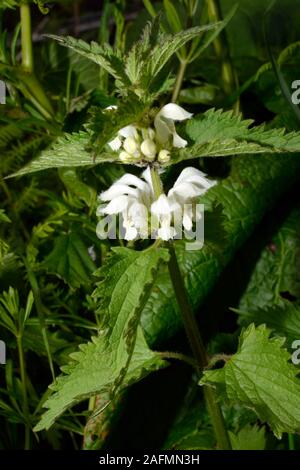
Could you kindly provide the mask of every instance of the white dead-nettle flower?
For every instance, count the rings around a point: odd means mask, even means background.
[[[169,103],[162,108],[157,114],[154,120],[154,125],[156,132],[157,140],[163,145],[167,144],[171,136],[172,140],[173,147],[179,148],[183,148],[187,145],[187,141],[183,139],[177,134],[174,123],[177,121],[183,121],[191,118],[192,114],[186,111],[181,107],[173,103]]]
[[[148,167],[142,174],[143,179],[137,177],[131,174],[125,174],[118,180],[106,191],[100,194],[99,199],[104,202],[109,202],[105,205],[101,204],[97,210],[97,216],[110,215],[122,215],[125,232],[124,238],[127,240],[132,240],[140,236],[144,238],[148,236],[148,214],[154,199],[154,195],[151,180],[150,168]]]
[[[180,148],[187,146],[187,141],[181,138],[177,133],[175,127],[175,122],[190,119],[193,115],[186,111],[181,107],[173,103],[169,103],[161,108],[154,118],[154,128],[142,128],[136,125],[130,125],[123,128],[118,131],[118,135],[111,141],[108,144],[113,151],[120,151],[119,158],[123,163],[134,163],[142,160],[153,161],[157,158],[160,164],[167,163],[171,157],[170,151],[173,147]],[[114,108],[110,107],[109,110]]]
[[[199,216],[194,208],[195,198],[203,194],[209,189],[216,184],[216,181],[209,180],[203,172],[191,167],[185,168],[181,173],[173,186],[167,194],[160,195],[158,199],[155,199],[151,178],[149,166],[142,174],[142,179],[130,174],[125,174],[106,191],[100,194],[99,198],[102,202],[97,210],[97,215],[101,217],[108,215],[121,215],[125,233],[124,237],[127,241],[139,238],[146,238],[150,235],[163,240],[173,239],[178,233],[179,227],[190,230]]]

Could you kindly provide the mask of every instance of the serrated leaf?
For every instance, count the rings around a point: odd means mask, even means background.
[[[242,120],[242,116],[237,116],[231,111],[224,112],[221,110],[210,109],[201,116],[192,119],[187,123],[186,128],[187,134],[195,143],[173,153],[171,161],[167,164],[172,164],[192,158],[213,156],[216,157],[232,155],[270,153],[300,152],[300,132],[294,132],[287,133],[285,129],[266,129],[265,125],[249,128],[253,124],[253,120]]]
[[[52,168],[69,167],[92,166],[101,162],[111,162],[116,160],[116,154],[103,152],[101,156],[95,157],[91,151],[87,150],[89,144],[90,136],[84,132],[78,132],[80,133],[66,134],[59,138],[48,148],[41,152],[39,156],[21,169],[6,178],[10,178]]]
[[[164,363],[157,354],[150,351],[147,346],[142,333],[137,327],[141,311],[148,296],[150,287],[152,283],[159,264],[168,260],[168,251],[164,249],[150,250],[143,252],[138,252],[124,248],[114,248],[107,265],[99,269],[97,274],[104,278],[95,289],[94,297],[99,306],[98,315],[102,317],[103,324],[107,321],[106,328],[101,331],[98,337],[92,338],[92,342],[81,346],[79,352],[72,354],[73,362],[63,369],[66,374],[58,378],[52,388],[55,392],[47,401],[45,405],[48,410],[44,415],[35,430],[48,429],[58,417],[69,407],[91,395],[104,392],[114,393],[119,389],[128,385],[149,372],[163,366]]]
[[[158,74],[173,55],[174,54],[189,41],[193,39],[202,33],[213,29],[219,26],[220,23],[215,23],[202,26],[197,26],[180,32],[173,35],[169,35],[162,33],[159,34],[157,44],[152,49],[146,63],[142,74],[139,80],[140,86],[142,89],[147,90],[153,80]]]
[[[53,250],[44,261],[42,265],[45,268],[51,273],[55,274],[66,282],[72,287],[78,287],[89,282],[92,274],[95,270],[95,265],[90,256],[87,248],[82,241],[78,234],[72,232],[64,234],[56,238]]]
[[[49,38],[58,41],[63,46],[73,50],[84,57],[93,61],[103,68],[124,86],[129,86],[130,82],[125,72],[124,62],[119,52],[111,47],[109,44],[101,45],[93,41],[89,44],[81,39],[77,39],[70,36],[64,37],[53,35],[48,35]]]
[[[252,426],[247,424],[245,427],[240,430],[237,434],[232,433],[234,432],[229,431],[229,435],[231,442],[233,450],[264,450],[266,445],[265,426],[260,428],[256,425]]]
[[[221,383],[223,391],[230,402],[237,403],[254,410],[262,422],[267,422],[276,436],[280,439],[283,432],[300,432],[300,381],[298,377],[298,369],[289,362],[291,358],[287,350],[282,347],[285,339],[279,338],[270,338],[270,332],[264,324],[257,328],[252,324],[242,332],[238,350],[225,365],[221,371],[205,371],[200,383],[204,385],[217,386]]]

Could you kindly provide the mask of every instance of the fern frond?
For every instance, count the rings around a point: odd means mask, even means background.
[[[21,138],[24,132],[23,131],[18,125],[18,124],[13,122],[6,125],[0,128],[0,147],[1,149],[6,147],[10,142]]]

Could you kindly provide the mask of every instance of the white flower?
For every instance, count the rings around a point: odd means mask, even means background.
[[[148,233],[148,214],[151,204],[154,199],[151,181],[150,167],[143,172],[143,179],[137,177],[131,174],[125,174],[106,191],[100,194],[99,199],[104,202],[108,202],[108,204],[98,206],[97,213],[98,216],[107,215],[122,215],[123,219],[123,224],[125,231],[125,240],[133,240],[139,235],[143,237]]]
[[[187,146],[187,141],[181,138],[177,133],[175,127],[175,121],[181,121],[192,118],[192,114],[186,111],[179,106],[173,103],[169,103],[161,108],[154,118],[154,127],[143,128],[133,124],[125,127],[119,130],[117,136],[111,141],[107,143],[113,151],[120,151],[119,158],[124,163],[135,163],[139,160],[153,161],[157,158],[160,163],[167,163],[170,159],[170,151],[172,147],[181,148]],[[117,107],[109,107],[107,110],[115,109]]]
[[[151,212],[157,220],[154,222],[157,227],[157,233],[158,237],[165,241],[172,239],[176,235],[176,231],[172,224],[175,212],[180,210],[180,206],[172,201],[163,193],[151,206]]]
[[[156,155],[157,150],[156,145],[154,141],[148,138],[144,140],[141,145],[141,151],[146,158],[150,160],[154,160]]]
[[[195,199],[205,193],[218,182],[208,179],[206,174],[192,167],[186,167],[181,173],[175,182],[173,188],[168,193],[168,198],[173,201],[174,205],[176,201],[183,209],[183,225],[186,230],[191,230],[194,221],[197,220],[197,213],[194,214],[192,203]]]
[[[160,151],[158,155],[158,159],[159,163],[168,163],[170,161],[171,157],[170,151],[165,149],[164,149]]]
[[[148,167],[139,178],[131,174],[125,174],[106,191],[100,194],[99,199],[106,204],[101,204],[97,210],[97,215],[101,217],[105,215],[121,215],[126,240],[133,240],[139,237],[146,238],[154,233],[159,238],[166,241],[175,238],[182,224],[186,230],[191,230],[194,222],[201,217],[195,207],[195,199],[216,184],[216,181],[209,180],[204,173],[192,167],[185,168],[178,177],[174,185],[167,194],[162,194],[155,200],[151,177],[150,167]]]
[[[170,137],[172,137],[173,146],[179,148],[185,147],[187,145],[187,141],[183,139],[178,135],[176,131],[174,121],[181,121],[192,118],[192,114],[186,111],[181,107],[173,103],[170,103],[166,105],[159,111],[154,120],[154,124],[158,141],[163,145],[168,143]]]
[[[112,150],[116,151],[120,149],[122,145],[123,141],[122,137],[126,139],[127,138],[132,137],[130,138],[136,139],[138,136],[137,130],[135,126],[133,125],[129,125],[119,130],[116,138],[109,142],[108,143]]]

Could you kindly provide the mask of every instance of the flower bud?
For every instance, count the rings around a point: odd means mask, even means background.
[[[152,140],[155,140],[155,136],[156,136],[155,132],[152,128],[148,128],[148,138]]]
[[[132,163],[132,162],[134,159],[134,157],[125,151],[121,151],[119,155],[119,158],[121,162],[126,163]]]
[[[136,151],[138,151],[138,144],[134,137],[127,137],[124,142],[123,146],[125,150],[128,154],[135,154]]]
[[[169,151],[164,149],[160,151],[158,155],[158,161],[161,163],[168,163],[170,160],[171,156]]]
[[[146,139],[142,142],[141,146],[141,150],[145,157],[149,159],[155,159],[156,149],[157,151],[155,143],[151,140],[150,139]]]

